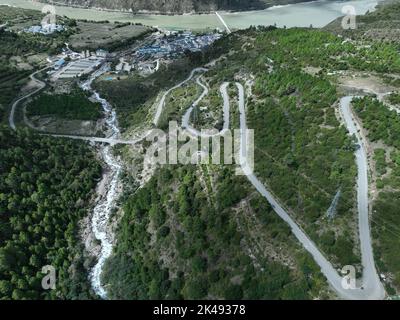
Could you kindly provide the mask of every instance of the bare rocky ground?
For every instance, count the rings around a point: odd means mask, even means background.
[[[93,232],[91,220],[92,222],[93,211],[80,221],[80,237],[85,247],[86,252],[92,257],[98,259],[100,254],[101,248],[101,244],[96,238]],[[104,198],[107,194],[108,188],[111,178],[110,171],[106,169],[103,174],[104,179],[100,182],[96,190],[96,196],[93,200],[93,207]],[[117,207],[117,214],[114,215],[109,223],[109,234],[111,239],[113,243],[115,242],[114,233],[118,221],[121,216],[121,210]],[[119,191],[117,192],[122,192],[122,183],[118,187]]]
[[[102,177],[96,188],[95,194],[92,199],[90,208],[87,216],[80,221],[79,233],[81,241],[84,245],[86,253],[97,261],[100,256],[101,250],[101,245],[100,241],[96,239],[92,228],[93,208],[106,197],[109,189],[112,178],[112,173],[106,165],[103,169]],[[114,234],[119,220],[122,216],[122,211],[118,206],[116,209],[116,214],[112,215],[109,225],[108,234],[114,245],[115,243],[115,239]],[[123,185],[121,181],[117,187],[118,194],[122,194],[123,190]],[[101,162],[101,155],[98,153],[100,152],[98,147],[96,147],[97,151],[97,157]]]
[[[370,91],[371,93],[375,92],[379,94],[382,94],[396,90],[396,88],[384,83],[382,79],[372,74],[366,73],[356,73],[352,72],[352,74],[344,74],[338,77],[337,80],[339,84],[343,90],[351,91],[348,93],[351,93],[358,90],[363,91]]]

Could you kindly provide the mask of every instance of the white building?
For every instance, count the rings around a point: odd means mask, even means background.
[[[55,32],[60,32],[64,30],[64,28],[62,25],[52,24],[44,24],[41,26],[32,26],[24,30],[29,33],[40,33],[46,35],[51,34]]]
[[[102,49],[98,49],[97,51],[96,49],[96,55],[97,57],[106,58],[108,54],[108,51]]]

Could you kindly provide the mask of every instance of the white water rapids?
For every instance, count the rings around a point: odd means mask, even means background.
[[[101,146],[101,155],[103,160],[108,166],[110,171],[104,175],[101,184],[108,181],[107,190],[106,195],[101,196],[95,207],[91,221],[91,228],[96,239],[100,241],[101,245],[101,250],[96,264],[90,273],[90,279],[93,290],[103,299],[107,299],[107,294],[101,283],[101,275],[105,261],[109,258],[112,252],[112,235],[108,232],[109,228],[109,218],[116,201],[118,194],[117,188],[119,177],[122,167],[114,157],[110,146]],[[91,83],[100,75],[107,71],[107,67],[104,67],[96,72],[85,82],[81,85],[82,89],[93,92],[93,98],[101,103],[106,117],[106,123],[111,132],[107,138],[117,139],[120,133],[117,121],[116,113],[105,99],[101,98],[100,95],[91,88]]]

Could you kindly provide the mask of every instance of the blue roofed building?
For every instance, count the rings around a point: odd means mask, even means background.
[[[62,58],[55,62],[54,67],[55,70],[57,70],[61,68],[65,63],[66,62],[65,59]]]

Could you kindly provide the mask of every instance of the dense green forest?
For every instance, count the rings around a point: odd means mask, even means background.
[[[6,64],[0,64],[0,89],[1,93],[0,98],[0,123],[4,119],[5,115],[6,108],[12,101],[15,97],[22,86],[27,82],[27,77],[30,71],[21,71],[11,67],[7,66]],[[0,62],[1,63],[1,57]]]
[[[249,186],[243,179],[233,175],[233,171],[229,168],[221,169],[213,168],[213,173],[207,174],[212,168],[192,166],[164,167],[157,172],[148,184],[129,197],[124,206],[124,213],[117,236],[118,240],[113,256],[107,261],[104,271],[103,280],[107,287],[111,299],[198,299],[202,298],[247,299],[307,299],[318,295],[323,283],[318,269],[310,258],[295,246],[295,241],[288,227],[275,214],[270,206],[259,196],[249,202],[257,217],[257,225],[261,224],[266,232],[259,238],[266,237],[268,242],[285,242],[295,247],[290,254],[294,255],[299,266],[292,270],[267,256],[263,255],[257,256],[257,262],[253,261],[246,252],[245,243],[249,236],[249,230],[240,230],[241,220],[247,213],[235,207],[249,191]],[[217,172],[219,177],[214,181],[207,183]]]
[[[322,69],[325,74],[327,70],[345,70],[352,69],[364,71],[374,71],[380,73],[394,73],[400,71],[400,57],[398,53],[399,47],[398,43],[369,42],[367,46],[365,43],[354,41],[346,41],[342,38],[321,30],[309,29],[286,29],[278,29],[272,32],[260,32],[256,34],[257,38],[257,44],[262,50],[263,54],[257,58],[262,59],[266,55],[277,63],[291,65],[295,65],[300,67],[313,66]]]
[[[53,115],[58,118],[70,120],[90,120],[95,121],[102,117],[101,104],[90,101],[87,93],[79,89],[74,89],[73,91],[67,94],[58,94],[46,93],[42,94],[33,100],[27,107],[27,114],[30,116],[36,116]]]
[[[64,45],[62,41],[67,39],[65,34],[61,36],[63,34],[58,34],[46,36],[40,34],[22,33],[10,32],[2,30],[0,33],[0,39],[2,58],[6,57],[19,56],[23,56],[29,54],[35,54],[44,52],[46,53],[53,54],[57,53],[60,48]]]
[[[400,105],[400,94],[398,93],[392,93],[389,95],[389,99],[390,103],[397,105]]]
[[[58,139],[36,135],[28,131],[20,131],[16,133],[6,128],[0,128],[0,174],[2,183],[0,187],[0,299],[78,299],[94,298],[86,275],[90,261],[83,254],[82,244],[78,238],[78,222],[88,214],[88,203],[97,180],[101,173],[101,167],[87,146],[77,141]],[[55,290],[46,291],[41,288],[42,277],[42,266],[51,265],[56,269],[57,281]]]

